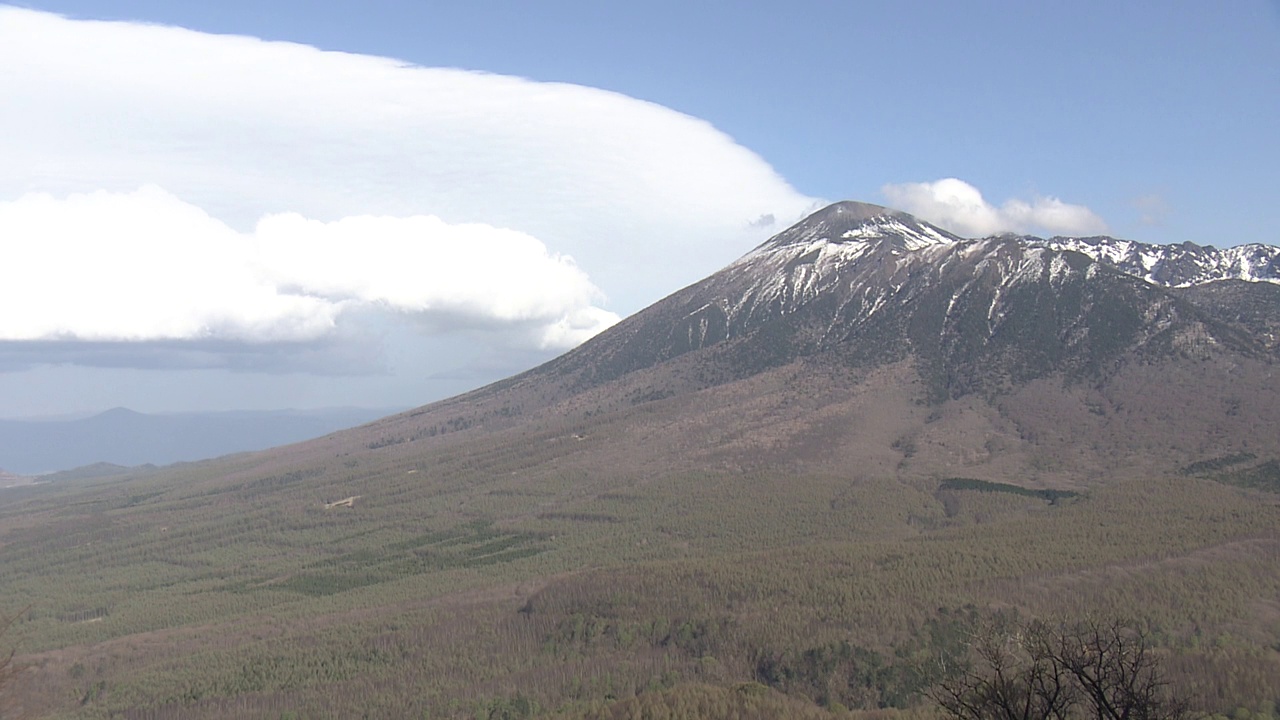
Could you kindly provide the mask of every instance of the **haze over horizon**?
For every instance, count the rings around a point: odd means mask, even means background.
[[[39,0],[0,7],[0,68],[0,96],[23,112],[0,112],[0,247],[5,275],[0,332],[0,417],[85,413],[121,406],[144,412],[423,404],[512,374],[556,355],[629,314],[716,270],[825,202],[847,198],[892,205],[967,237],[1010,231],[1219,245],[1279,242],[1280,212],[1273,200],[1280,150],[1271,126],[1280,108],[1280,5],[1240,2],[1225,10],[1187,2],[1035,8],[996,2],[961,9],[887,3],[851,8],[805,3],[784,16],[764,4],[729,12],[671,4],[624,8],[572,2],[538,10],[406,7],[396,2],[196,6],[139,0]]]

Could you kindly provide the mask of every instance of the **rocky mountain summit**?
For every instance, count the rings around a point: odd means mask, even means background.
[[[1278,280],[1276,261],[1280,248],[1248,246],[1226,250],[1145,245],[1105,238],[1043,240],[1009,235],[966,240],[901,212],[865,203],[844,202],[827,207],[771,239],[716,274],[665,299],[550,364],[558,372],[577,373],[581,385],[594,385],[697,350],[714,353],[719,377],[735,378],[821,352],[833,352],[853,366],[869,367],[913,357],[936,398],[999,389],[1060,372],[1072,377],[1106,373],[1127,357],[1204,356],[1223,352],[1273,359],[1276,340],[1264,330],[1275,325],[1274,283],[1248,282],[1227,292],[1203,292],[1209,283]]]

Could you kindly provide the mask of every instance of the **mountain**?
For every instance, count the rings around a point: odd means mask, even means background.
[[[1010,237],[965,241],[902,213],[860,203],[842,203],[829,207],[769,241],[724,270],[641,313],[553,365],[558,370],[579,365],[596,383],[696,350],[713,347],[726,356],[730,378],[827,351],[858,367],[868,367],[911,357],[923,368],[934,392],[956,396],[978,389],[992,390],[1055,373],[1101,373],[1132,352],[1161,357],[1169,351],[1206,352],[1211,345],[1248,356],[1270,356],[1268,342],[1196,305],[1193,294],[1172,292],[1166,285],[1198,285],[1242,275],[1240,258],[1280,254],[1280,248],[1226,254],[1236,260],[1196,265],[1196,282],[1156,285],[1103,258],[1120,257],[1108,247],[1138,252],[1136,244],[1094,239],[1073,246],[1061,239],[1047,242]],[[1155,262],[1150,273],[1170,277],[1172,260]],[[1262,298],[1272,287],[1241,291]]]
[[[962,666],[976,627],[1013,616],[1060,620],[1137,617],[1172,687],[1191,689],[1205,714],[1265,707],[1280,695],[1280,383],[1276,383],[1280,288],[1251,263],[1206,261],[1157,283],[1136,251],[1144,273],[1111,261],[1138,246],[1111,239],[959,238],[903,213],[868,204],[840,202],[773,237],[725,269],[652,305],[557,359],[470,393],[295,445],[120,475],[110,465],[87,470],[80,480],[6,489],[0,498],[0,608],[33,606],[21,625],[24,679],[13,696],[47,714],[76,718],[375,717],[850,717],[846,709],[923,715],[928,678]]]
[[[1178,245],[1158,245],[1119,240],[1107,237],[1074,238],[1056,237],[1046,240],[1025,236],[1023,242],[1056,250],[1073,250],[1109,264],[1154,284],[1169,287],[1189,287],[1228,279],[1280,283],[1280,248],[1258,244],[1247,244],[1221,250],[1188,242]]]
[[[572,373],[576,389],[598,385],[695,351],[713,349],[714,360],[703,361],[703,371],[734,379],[801,358],[831,352],[859,368],[911,358],[920,365],[935,393],[957,396],[981,389],[990,391],[1052,374],[1104,373],[1125,357],[1222,352],[1273,359],[1274,342],[1229,316],[1250,303],[1265,314],[1274,287],[1248,285],[1229,301],[1202,302],[1205,293],[1179,291],[1220,280],[1273,278],[1278,248],[1255,246],[1222,251],[1199,248],[1196,265],[1174,265],[1188,255],[1100,237],[1074,242],[1010,236],[966,241],[903,213],[859,202],[832,205],[775,237],[720,272],[646,309],[533,374],[540,379]],[[1133,274],[1128,260],[1136,257],[1149,274],[1169,279],[1161,284]]]
[[[1119,463],[1170,469],[1213,452],[1277,444],[1271,429],[1280,425],[1280,395],[1270,378],[1279,354],[1280,285],[1240,280],[1240,262],[1200,263],[1192,285],[1154,283],[1109,262],[1108,257],[1155,256],[1151,246],[1100,238],[1079,242],[1003,236],[967,241],[899,211],[846,201],[826,208],[771,239],[717,273],[641,311],[561,357],[507,381],[370,426],[384,446],[470,428],[501,429],[536,411],[596,417],[631,405],[698,394],[698,402],[714,408],[720,401],[717,389],[790,373],[790,382],[837,406],[851,387],[861,396],[876,387],[887,397],[842,410],[871,425],[885,417],[911,417],[875,453],[896,458],[896,472],[939,473],[964,456],[966,471],[1018,482],[1047,475],[1069,484],[1085,482]],[[823,433],[814,415],[787,426],[798,448],[805,433]],[[1221,257],[1267,257],[1280,249],[1254,249]],[[1164,445],[1177,438],[1177,448],[1152,453],[1134,450]],[[776,427],[754,429],[776,445]],[[967,447],[946,436],[965,428]]]
[[[367,422],[386,414],[386,410],[343,408],[301,411],[289,410],[170,414],[143,414],[124,408],[115,408],[88,418],[69,420],[0,420],[0,466],[15,472],[34,475],[100,463],[128,466],[198,460],[236,452],[256,450],[296,442]]]

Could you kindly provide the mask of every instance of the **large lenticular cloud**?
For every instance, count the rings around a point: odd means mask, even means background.
[[[0,267],[10,285],[2,301],[21,295],[30,313],[0,315],[0,341],[142,341],[198,338],[247,343],[300,342],[324,336],[355,307],[427,319],[417,327],[512,325],[540,347],[568,347],[671,289],[696,279],[781,227],[761,227],[760,218],[775,217],[782,227],[814,204],[790,188],[764,161],[703,121],[611,92],[459,70],[415,67],[384,58],[323,51],[306,46],[133,23],[82,21],[0,5],[0,158]]]

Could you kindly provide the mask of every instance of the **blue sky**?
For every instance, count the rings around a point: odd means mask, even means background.
[[[1280,2],[986,2],[610,3],[588,2],[248,2],[191,3],[87,1],[20,3],[80,17],[147,20],[211,32],[241,34],[401,59],[421,65],[465,68],[608,89],[705,119],[763,157],[799,191],[819,198],[880,200],[881,185],[959,176],[994,201],[1040,193],[1088,206],[1106,219],[1114,233],[1140,240],[1235,244],[1230,231],[1251,242],[1278,242],[1275,217],[1265,212],[1280,181],[1280,142],[1272,127],[1280,112]],[[1144,226],[1134,200],[1158,195],[1169,205],[1164,228]],[[1234,219],[1233,229],[1222,227],[1223,214]]]
[[[121,405],[150,410],[419,404],[519,371],[725,264],[821,201],[852,199],[894,204],[972,236],[1005,229],[1042,234],[1105,233],[1149,242],[1279,243],[1280,3],[1270,2],[952,3],[240,2],[198,3],[41,0],[0,15],[0,30],[45,38],[0,49],[3,96],[34,110],[24,122],[7,109],[0,205],[9,271],[31,280],[34,312],[0,330],[0,417],[82,411]],[[227,34],[487,74],[434,75],[271,43],[238,43]],[[172,313],[155,312],[166,290],[154,277],[176,277]],[[204,242],[171,254],[163,244],[176,235]],[[939,209],[959,197],[982,216]],[[96,285],[93,269],[132,282]],[[69,269],[95,248],[122,248]],[[124,283],[137,295],[99,302]],[[476,272],[474,257],[509,260]],[[371,254],[390,259],[381,268],[360,265]],[[195,30],[177,34],[136,22]],[[430,269],[397,276],[386,267]],[[175,267],[205,268],[188,278]],[[413,244],[433,237],[430,253]]]

